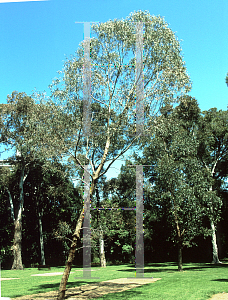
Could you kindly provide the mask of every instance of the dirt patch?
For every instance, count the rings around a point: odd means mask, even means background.
[[[30,275],[32,276],[52,276],[63,275],[63,272],[56,272],[52,273],[47,273],[35,274]],[[71,272],[71,274],[73,273],[75,272]]]
[[[214,295],[209,299],[207,300],[227,300],[228,298],[228,293],[223,292],[223,293],[216,294]]]
[[[0,279],[1,281],[4,280],[8,280],[21,279],[19,278],[2,278]]]
[[[71,288],[67,289],[65,299],[70,300],[82,300],[96,298],[100,297],[106,294],[113,293],[121,292],[127,290],[146,284],[155,282],[161,278],[142,279],[138,278],[126,279],[128,278],[121,278],[119,279],[111,280],[90,284],[83,285],[79,287]],[[51,292],[43,293],[26,296],[19,297],[15,298],[12,298],[12,300],[34,300],[32,299],[41,300],[52,300],[56,299],[58,291],[53,291]]]

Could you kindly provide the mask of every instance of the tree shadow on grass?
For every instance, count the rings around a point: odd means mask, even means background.
[[[102,300],[106,299],[107,300],[115,300],[132,299],[134,297],[136,299],[135,297],[138,296],[139,298],[141,294],[142,296],[142,292],[140,291],[134,291],[128,290],[126,291],[114,293],[110,293],[105,295],[101,295],[102,299]]]
[[[144,266],[144,273],[158,272],[162,272],[175,271],[174,267],[178,266],[177,265],[176,263],[172,262],[168,263],[146,263]],[[127,272],[135,272],[135,264],[129,264],[126,269],[120,269],[116,271]],[[167,268],[170,267],[172,268]],[[173,269],[172,267],[173,265]]]
[[[213,281],[226,282],[228,282],[228,279],[212,279],[214,280],[210,280]]]
[[[199,266],[193,266],[195,267],[188,266],[190,267],[184,265],[184,269],[189,270],[197,270],[209,268],[215,268],[213,269],[222,268],[227,268],[228,266],[228,264],[221,264],[205,263],[199,263]]]
[[[144,274],[145,273],[153,273],[168,272],[166,273],[178,272],[178,264],[175,262],[170,262],[168,263],[151,263],[145,264]],[[200,263],[183,263],[183,271],[195,271],[195,270],[199,271],[203,271],[204,269],[211,268],[227,268],[228,264],[220,264]],[[125,269],[120,269],[116,271],[125,272],[135,272],[135,266],[133,265],[129,265],[129,268]]]

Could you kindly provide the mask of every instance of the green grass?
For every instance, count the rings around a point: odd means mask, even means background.
[[[144,277],[163,278],[157,282],[141,286],[121,293],[109,294],[97,299],[143,299],[178,300],[182,299],[191,300],[205,300],[209,298],[214,294],[228,292],[228,264],[225,264],[217,266],[205,263],[184,263],[184,272],[178,272],[176,263],[167,262],[169,263],[153,263],[145,264]],[[3,297],[15,297],[49,291],[58,290],[59,284],[61,279],[61,275],[48,277],[38,276],[30,276],[33,274],[43,273],[62,272],[65,267],[53,267],[51,270],[43,269],[39,271],[35,268],[27,268],[24,270],[1,270],[1,277],[8,277],[21,278],[16,280],[7,280],[1,282],[2,294]],[[134,277],[135,275],[134,265],[126,264],[127,265],[107,266],[105,270],[98,267],[94,267],[91,273],[93,277],[98,277],[101,279],[94,279],[74,278],[77,277],[83,277],[83,273],[82,268],[72,268],[72,272],[76,272],[70,275],[67,287],[73,287],[89,283],[93,283],[101,281],[119,278]]]

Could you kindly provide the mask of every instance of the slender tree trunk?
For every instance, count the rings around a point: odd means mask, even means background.
[[[216,230],[214,222],[212,218],[210,219],[210,223],[212,231],[211,239],[212,243],[212,254],[213,258],[212,263],[217,264],[222,263],[219,261],[218,252],[217,241],[216,234]],[[214,176],[214,171],[216,166],[216,162],[213,167],[211,175],[212,175],[212,179]],[[211,212],[213,216],[213,206],[210,207],[211,211]],[[209,191],[213,191],[213,187],[211,185]]]
[[[100,228],[99,235],[99,249],[100,263],[101,267],[106,267],[106,263],[104,247],[104,243],[103,230],[100,223],[100,210],[98,210],[97,213],[97,220]],[[95,191],[96,191],[97,203],[97,207],[100,207],[100,198],[98,188],[96,188]]]
[[[182,262],[182,246],[179,242],[178,244],[178,271],[183,271]]]
[[[84,209],[83,209],[80,214],[73,237],[73,241],[71,245],[67,262],[59,288],[59,293],[57,299],[58,300],[63,300],[65,297],[66,285],[68,280],[72,265],[75,254],[76,247],[77,243],[77,240],[80,236],[80,231],[82,227],[83,217],[84,213]],[[90,199],[92,199],[93,192],[95,188],[97,181],[98,178],[106,159],[108,152],[110,144],[110,137],[108,132],[108,135],[104,152],[102,159],[100,164],[93,175],[92,180],[90,187]],[[76,158],[76,163],[78,162]]]
[[[22,221],[21,219],[17,219],[14,223],[15,228],[14,231],[14,242],[12,247],[11,248],[11,249],[13,252],[14,259],[13,264],[11,269],[22,270],[23,270],[22,258],[21,251],[22,233]]]
[[[101,267],[106,267],[106,261],[104,247],[104,242],[103,231],[100,225],[99,241],[99,244],[100,248],[99,246],[100,261]]]
[[[38,213],[39,225],[40,240],[40,244],[41,258],[41,264],[43,265],[47,264],[45,262],[44,245],[43,233],[42,222],[42,216],[40,212]]]
[[[84,211],[82,210],[78,219],[75,231],[73,235],[73,241],[70,248],[68,258],[64,272],[62,278],[59,289],[59,292],[57,300],[62,300],[65,298],[66,286],[70,273],[73,261],[75,256],[75,252],[78,238],[80,237],[80,230],[82,227],[83,218],[84,214]]]
[[[211,236],[212,245],[212,249],[213,261],[211,261],[215,264],[219,264],[220,263],[218,255],[218,249],[217,245],[216,232],[215,226],[213,220],[210,220],[212,232],[212,238]]]
[[[173,195],[174,207],[174,212],[175,210],[174,218],[176,225],[177,231],[178,247],[178,271],[182,271],[183,270],[182,265],[182,250],[183,246],[182,244],[182,240],[185,230],[183,230],[182,234],[179,226],[178,216],[175,202],[175,198]]]

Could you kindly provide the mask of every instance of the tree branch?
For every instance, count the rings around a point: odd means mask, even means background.
[[[101,173],[99,177],[100,177],[106,173],[110,167],[114,162],[115,161],[129,149],[134,142],[136,140],[140,137],[142,133],[141,133],[137,135],[127,147],[123,150],[113,159],[104,172]]]
[[[15,222],[14,207],[11,194],[8,188],[6,186],[5,188],[9,196],[10,205],[11,211],[11,217],[13,221],[14,222]]]

